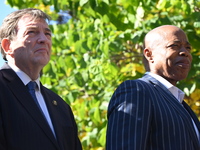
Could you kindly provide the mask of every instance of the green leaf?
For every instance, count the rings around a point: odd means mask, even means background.
[[[78,86],[83,87],[85,84],[84,80],[80,72],[79,72],[74,75],[75,79],[76,82]]]
[[[85,4],[88,3],[88,0],[80,0],[80,2],[79,3],[81,7]]]
[[[104,146],[106,142],[106,134],[107,128],[105,126],[100,132],[100,138],[98,139],[98,143],[102,144],[100,145],[103,146]]]

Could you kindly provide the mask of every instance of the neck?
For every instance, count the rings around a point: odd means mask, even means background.
[[[28,75],[31,79],[32,80],[34,81],[35,80],[40,76],[41,69],[35,68],[31,69],[27,68],[19,68]]]
[[[15,63],[16,66],[25,73],[32,79],[30,80],[36,80],[40,75],[40,73],[42,69],[42,67],[37,65],[29,65],[25,64],[27,65],[22,65]]]

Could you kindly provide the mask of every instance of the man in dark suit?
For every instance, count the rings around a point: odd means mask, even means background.
[[[45,13],[38,9],[33,9],[24,9],[16,11],[7,16],[4,20],[0,30],[1,52],[4,59],[8,61],[0,70],[0,150],[81,150],[82,148],[78,137],[77,128],[71,108],[59,96],[42,85],[39,80],[42,68],[49,62],[52,44],[51,37],[52,34],[46,21],[50,19]]]
[[[176,87],[177,82],[186,78],[191,67],[192,57],[190,52],[191,48],[186,35],[180,28],[170,25],[163,25],[152,30],[145,36],[144,45],[145,47],[143,52],[144,56],[144,62],[146,70],[147,71],[141,79],[125,81],[117,88],[110,101],[108,109],[108,124],[106,142],[106,150],[200,150],[200,134],[199,136],[200,128],[199,121],[195,114],[183,100],[184,94],[181,90]]]

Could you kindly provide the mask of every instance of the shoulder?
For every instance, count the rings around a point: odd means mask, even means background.
[[[121,83],[117,88],[111,98],[109,103],[108,110],[108,116],[110,116],[110,114],[116,110],[122,109],[125,110],[133,110],[137,105],[138,109],[140,107],[142,108],[148,106],[148,108],[150,108],[152,95],[151,94],[150,89],[153,88],[151,84],[140,79],[135,79],[137,80],[127,80]]]
[[[132,90],[140,91],[143,90],[148,90],[149,88],[153,88],[153,85],[150,83],[146,81],[141,78],[134,80],[127,80],[123,82],[117,87],[116,92],[122,91],[126,91],[129,92],[127,91],[133,92]]]
[[[132,80],[127,80],[123,82],[117,87],[112,96],[111,101],[118,99],[118,100],[122,99],[121,100],[127,99],[128,100],[134,99],[138,99],[138,97],[150,97],[154,94],[151,93],[155,93],[155,88],[154,83],[150,82],[153,80],[149,79],[145,78],[147,77],[143,77],[138,79]]]
[[[16,78],[17,76],[17,74],[8,66],[10,65],[4,64],[5,65],[1,67],[0,70],[0,79],[4,79],[4,78],[8,80],[12,80]]]
[[[154,88],[152,84],[151,86],[151,83],[146,82],[140,79],[135,79],[137,80],[127,80],[121,83],[117,88],[112,96],[111,101],[110,99],[111,104],[113,101],[114,103],[118,102],[120,103],[124,101],[129,102],[137,100],[143,97],[150,97],[151,93],[150,91]]]

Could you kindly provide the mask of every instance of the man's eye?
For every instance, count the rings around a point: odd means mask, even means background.
[[[176,44],[172,44],[172,45],[169,46],[171,47],[178,47],[180,45]]]
[[[53,35],[50,33],[45,33],[46,35],[51,36]]]
[[[189,46],[185,48],[188,50],[189,52],[192,48]]]
[[[177,44],[172,44],[168,46],[166,47],[168,48],[178,48],[180,46]]]
[[[35,31],[28,31],[27,34],[35,33]]]

